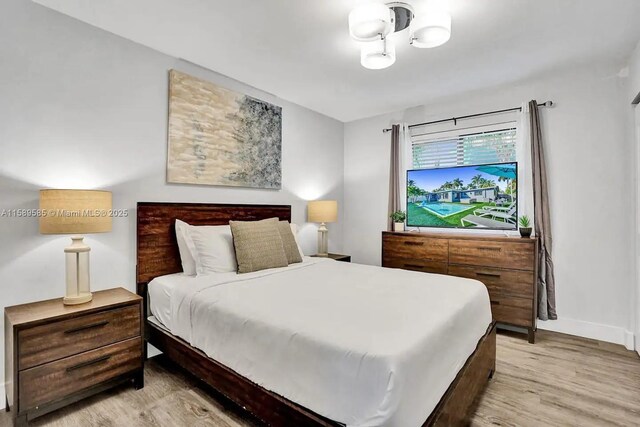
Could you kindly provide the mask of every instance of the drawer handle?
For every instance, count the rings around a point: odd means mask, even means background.
[[[68,330],[63,333],[68,334],[72,334],[76,333],[90,329],[103,327],[110,323],[108,322],[110,321],[103,321],[92,324],[86,325]]]
[[[497,278],[501,277],[501,274],[497,273],[480,272],[476,272],[477,277],[478,276],[493,277],[497,277]]]
[[[479,247],[477,248],[478,250],[491,251],[499,252],[503,249],[499,247]]]
[[[69,372],[96,364],[108,361],[111,357],[110,355],[107,355],[90,361],[84,362],[78,364],[67,368],[66,371]]]
[[[424,242],[406,241],[403,243],[406,245],[416,246],[420,246],[424,245]]]
[[[422,269],[423,267],[423,266],[411,264],[404,264],[404,267],[407,268],[411,268]]]

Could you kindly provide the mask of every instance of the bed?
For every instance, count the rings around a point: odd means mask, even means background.
[[[173,226],[175,218],[197,225],[220,225],[232,220],[258,220],[276,216],[290,221],[290,206],[138,203],[138,294],[150,297],[150,315],[146,323],[146,339],[177,363],[269,425],[364,426],[456,425],[464,423],[495,367],[495,326],[492,321],[486,288],[477,282],[447,276],[431,275],[310,258],[288,267],[240,275],[228,273],[196,277],[182,275]]]

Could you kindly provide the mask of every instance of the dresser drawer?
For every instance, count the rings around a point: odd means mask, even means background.
[[[384,257],[392,258],[411,259],[421,259],[446,263],[448,260],[448,243],[447,239],[433,238],[426,238],[423,236],[413,236],[409,234],[385,234],[383,237],[383,251]]]
[[[405,259],[386,257],[383,258],[383,267],[392,268],[398,268],[408,270],[442,274],[447,274],[447,266],[446,262],[440,262],[421,259]]]
[[[141,335],[140,305],[136,304],[129,306],[54,322],[48,324],[20,330],[18,339],[20,343],[18,358],[19,369],[21,370],[60,359],[130,338]]]
[[[528,242],[484,241],[464,240],[455,240],[453,239],[449,241],[449,263],[456,264],[471,265],[532,271],[534,266],[534,252],[535,244]]]
[[[515,296],[525,298],[533,298],[534,293],[533,282],[533,272],[514,270],[506,270],[484,267],[456,265],[450,264],[448,267],[448,274],[456,276],[474,279],[478,280],[485,284],[491,296],[504,295]]]
[[[82,390],[138,369],[142,367],[142,355],[141,336],[121,342],[25,370],[19,373],[19,398],[20,412]]]
[[[531,327],[533,315],[532,299],[504,296],[498,295],[500,296],[491,296],[491,306],[494,319],[498,322],[506,323],[523,327]]]

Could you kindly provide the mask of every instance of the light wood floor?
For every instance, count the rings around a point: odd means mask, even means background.
[[[486,426],[640,426],[640,357],[620,346],[541,331],[536,345],[530,345],[521,336],[498,333],[497,370],[480,403],[472,422],[473,427]],[[78,427],[95,426],[186,426],[190,427],[209,426],[255,426],[253,422],[245,419],[233,408],[226,408],[207,390],[202,388],[193,380],[160,360],[152,360],[147,363],[145,388],[137,392],[128,386],[102,394],[36,420],[32,426]],[[0,416],[0,426],[10,425],[9,414],[2,412]]]

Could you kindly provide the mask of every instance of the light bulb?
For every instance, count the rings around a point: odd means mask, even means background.
[[[451,33],[451,17],[448,13],[441,11],[431,10],[416,16],[410,24],[410,31],[411,43],[414,47],[423,48],[431,48],[439,46],[445,43],[450,39]]]
[[[358,41],[373,41],[384,37],[390,33],[394,28],[394,15],[389,7],[381,3],[371,3],[359,7],[353,10],[349,15],[349,28],[351,37]]]
[[[396,59],[395,45],[392,40],[385,39],[366,43],[361,47],[361,65],[368,69],[383,69],[392,65]]]

